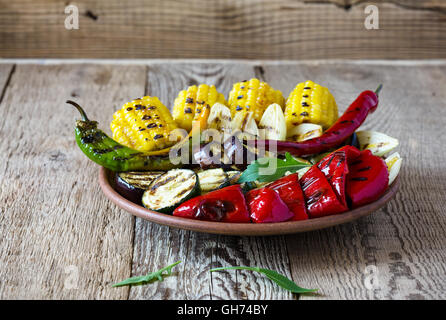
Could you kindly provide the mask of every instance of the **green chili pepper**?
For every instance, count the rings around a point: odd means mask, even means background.
[[[90,121],[81,106],[72,101],[68,100],[67,103],[73,105],[80,112],[82,119],[76,121],[75,133],[76,141],[79,147],[88,158],[102,166],[113,171],[126,171],[149,170],[168,170],[180,166],[181,164],[176,165],[172,164],[169,158],[169,154],[161,154],[158,152],[141,152],[122,145],[106,135],[103,131],[98,129],[96,121]]]

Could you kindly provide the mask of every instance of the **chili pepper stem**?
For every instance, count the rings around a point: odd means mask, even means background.
[[[70,100],[67,100],[66,103],[73,105],[80,113],[83,121],[90,121],[87,116],[85,112],[81,106],[75,102]]]
[[[379,84],[379,85],[375,91],[375,94],[378,96],[380,92],[383,87],[383,84]]]

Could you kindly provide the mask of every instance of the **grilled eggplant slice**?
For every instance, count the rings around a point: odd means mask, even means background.
[[[137,204],[141,204],[141,199],[144,192],[149,186],[152,181],[164,173],[163,171],[133,171],[129,172],[119,172],[115,174],[115,188],[118,193],[127,199]]]
[[[228,176],[220,167],[216,169],[210,169],[202,171],[197,173],[200,185],[201,194],[205,194],[211,191],[225,187],[229,185],[230,183]]]
[[[148,188],[144,193],[142,199],[142,204],[147,208],[155,211],[169,214],[179,205],[185,201],[200,194],[200,186],[198,176],[194,171],[187,169],[173,169],[154,179]]]

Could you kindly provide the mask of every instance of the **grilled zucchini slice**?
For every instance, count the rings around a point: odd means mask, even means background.
[[[145,207],[151,210],[164,213],[171,213],[179,205],[185,201],[199,194],[200,190],[200,186],[198,176],[194,171],[187,169],[172,169],[153,180],[148,189],[143,193],[142,202]]]
[[[145,190],[147,189],[152,181],[164,173],[163,171],[143,171],[139,172],[135,171],[129,172],[120,172],[115,174],[115,187],[119,194],[120,194],[127,199],[135,203],[141,204],[141,199]]]
[[[229,185],[229,181],[228,176],[220,167],[215,169],[210,169],[202,171],[197,173],[200,185],[201,194],[205,194],[211,191],[225,187]]]

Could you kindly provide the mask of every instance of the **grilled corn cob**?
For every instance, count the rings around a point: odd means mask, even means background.
[[[256,122],[259,123],[266,108],[275,102],[283,108],[284,106],[284,99],[281,91],[274,89],[264,82],[262,82],[258,79],[254,78],[248,81],[239,82],[234,84],[229,96],[228,102],[230,107],[232,116],[234,117],[236,113],[240,113],[253,112],[253,116]]]
[[[151,151],[165,148],[174,144],[177,141],[171,141],[170,132],[178,127],[172,117],[169,110],[160,101],[157,97],[146,96],[127,103],[119,110],[115,112],[110,126],[113,134],[113,139],[126,146],[141,151]]]
[[[334,98],[327,88],[321,86],[311,81],[308,81],[298,84],[290,94],[287,100],[285,110],[285,117],[287,125],[287,137],[293,136],[296,134],[293,129],[302,123],[308,123],[319,124],[325,129],[329,128],[338,118],[338,112],[336,103]]]
[[[189,87],[185,90],[181,91],[175,100],[172,115],[173,113],[173,118],[180,127],[188,131],[190,131],[192,127],[192,121],[200,121],[201,124],[205,124],[209,115],[210,109],[216,102],[221,103],[224,105],[228,105],[223,94],[219,93],[213,85],[200,84],[198,87],[194,85]]]

